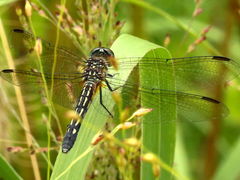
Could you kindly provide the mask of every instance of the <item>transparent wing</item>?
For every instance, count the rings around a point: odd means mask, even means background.
[[[176,91],[146,87],[140,86],[136,83],[134,84],[122,81],[121,80],[112,78],[112,80],[109,79],[109,83],[112,87],[116,88],[117,91],[121,91],[122,96],[125,106],[133,107],[133,102],[130,97],[134,97],[135,99],[144,103],[144,104],[148,103],[150,107],[146,107],[148,108],[165,107],[170,105],[168,104],[173,104],[177,106],[177,115],[180,120],[197,121],[201,121],[213,119],[219,117],[219,114],[214,114],[213,111],[214,108],[219,108],[220,116],[225,118],[229,113],[228,108],[222,103],[214,99],[204,96],[187,93]],[[158,120],[155,121],[159,124]],[[163,120],[167,122],[169,120]]]
[[[10,39],[10,45],[12,52],[13,55],[16,60],[16,65],[21,66],[27,66],[33,68],[39,69],[37,65],[38,63],[36,56],[34,56],[34,59],[28,58],[35,54],[34,50],[36,37],[35,37],[30,33],[21,29],[13,29],[9,35]],[[70,51],[62,47],[57,47],[56,56],[56,61],[55,72],[58,73],[77,73],[80,65],[80,68],[84,66],[84,62],[81,58],[81,57]],[[54,45],[46,41],[42,40],[41,39],[42,47],[42,52],[40,58],[42,66],[43,66],[44,72],[49,73],[53,70],[52,69],[54,61]],[[26,58],[21,58],[23,57],[28,57]]]
[[[119,69],[124,71],[126,69],[131,68],[130,64],[135,64],[137,62],[141,69],[151,69],[155,72],[160,72],[165,78],[173,76],[171,74],[173,70],[175,75],[176,85],[177,90],[183,91],[196,89],[210,87],[215,85],[222,81],[223,75],[221,69],[225,67],[230,70],[232,75],[237,76],[240,74],[240,65],[235,61],[231,59],[225,57],[217,56],[196,56],[194,57],[172,58],[168,59],[160,58],[145,58],[147,57],[141,58],[136,57],[122,58],[118,58],[119,64]],[[155,74],[149,74],[150,79]]]
[[[43,84],[44,82],[42,73],[32,70],[26,71],[28,70],[12,69],[5,69],[0,72],[1,77],[11,83],[15,85],[20,85],[39,84]],[[47,84],[51,84],[53,79],[54,85],[61,85],[61,83],[70,82],[72,83],[81,82],[83,77],[84,77],[84,74],[80,73],[71,73],[66,74],[62,73],[55,73],[52,80],[52,75],[49,73],[44,73],[44,77],[46,81]]]
[[[56,64],[54,72],[53,79],[52,78],[52,71],[54,60],[54,46],[47,41],[41,40],[42,46],[42,52],[40,58],[47,87],[50,89],[53,80],[54,80],[53,97],[53,101],[63,106],[71,109],[81,90],[83,84],[82,79],[84,75],[80,72],[84,67],[84,63],[79,56],[68,50],[62,47],[57,47],[56,56]],[[16,69],[5,69],[0,72],[0,76],[4,79],[15,85],[27,86],[34,89],[44,86],[43,76],[40,72],[38,64],[38,60],[34,51],[36,39],[32,34],[28,32],[21,29],[13,29],[9,35],[10,39],[10,47],[13,55],[15,59],[15,63]]]
[[[51,74],[47,73],[44,73],[45,78],[48,89],[52,88],[51,87],[51,83],[53,82],[54,83],[53,90],[53,101],[58,104],[68,108],[72,108],[81,91],[82,86],[83,84],[82,80],[83,74],[79,73],[69,74],[71,73],[65,74],[61,74],[55,73],[52,80]],[[14,69],[5,69],[0,72],[0,76],[4,79],[11,83],[15,85],[27,86],[33,89],[43,88],[44,82],[42,74],[39,72],[23,70]]]

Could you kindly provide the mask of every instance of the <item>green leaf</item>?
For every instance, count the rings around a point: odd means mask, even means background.
[[[169,104],[166,106],[162,106],[160,103],[161,99],[161,95],[156,96],[154,97],[159,99],[159,103],[153,106],[152,105],[152,96],[149,92],[148,94],[144,93],[145,94],[141,94],[142,104],[143,107],[147,107],[153,108],[153,111],[145,116],[144,116],[143,120],[142,131],[143,147],[141,151],[146,152],[150,151],[157,155],[164,163],[170,167],[172,167],[174,158],[175,140],[175,133],[176,111],[176,104]],[[157,68],[151,67],[147,69],[140,66],[140,82],[143,87],[149,87],[161,89],[168,89],[175,90],[175,84],[174,67],[172,70],[171,77],[166,77],[166,75],[161,73]],[[144,162],[141,167],[141,179],[155,179],[153,172],[152,165]],[[170,58],[170,56],[167,50],[163,48],[158,48],[151,51],[144,56],[147,57]],[[159,178],[167,180],[168,179],[172,179],[172,174],[162,168]],[[169,97],[169,102],[174,102],[176,97]],[[160,123],[164,121],[171,121],[168,123]],[[153,63],[152,66],[156,66]]]
[[[176,139],[175,157],[174,164],[177,164],[176,170],[183,176],[188,177],[190,179],[192,179],[190,175],[190,168],[188,162],[188,155],[186,151],[186,147],[184,145],[184,141],[182,133],[181,128],[177,128]],[[186,177],[185,179],[187,179]]]
[[[77,179],[84,179],[89,163],[91,159],[94,148],[91,144],[93,137],[101,130],[104,125],[106,121],[105,117],[98,113],[102,111],[102,107],[99,104],[99,97],[100,96],[96,95],[90,108],[82,124],[81,128],[74,146],[71,151],[66,154],[59,152],[53,171],[51,179]],[[125,34],[119,37],[114,43],[111,48],[114,52],[116,57],[142,57],[151,50],[155,49],[154,53],[159,53],[156,55],[163,57],[169,57],[167,51],[163,48],[157,45],[141,39]],[[163,160],[168,160],[172,161],[173,156],[174,146],[173,140],[170,140],[171,145],[166,145],[169,143],[164,142],[164,154],[160,154],[168,157]],[[132,64],[131,63],[132,67],[127,69],[121,70],[120,68],[119,72],[121,79],[126,80],[132,70],[136,64]],[[110,111],[114,106],[114,101],[108,99],[108,103],[107,107]],[[163,135],[164,132],[160,133],[163,138],[167,136],[173,137],[172,131],[168,131],[167,135]],[[103,92],[107,98],[111,97],[111,93],[108,89],[106,92]],[[157,117],[159,114],[157,112]],[[159,131],[159,129],[156,130]],[[169,140],[169,138],[166,139]],[[169,149],[172,148],[172,150]]]
[[[20,176],[14,169],[6,160],[0,153],[0,179],[13,180],[22,180],[22,178]]]
[[[228,179],[229,180],[234,180],[239,178],[240,166],[239,167],[240,158],[239,154],[240,150],[240,140],[239,138],[235,145],[229,153],[225,153],[228,154],[225,159],[220,165],[220,166],[217,171],[213,179],[216,180]]]

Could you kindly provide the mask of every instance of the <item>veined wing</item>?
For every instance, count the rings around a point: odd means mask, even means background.
[[[10,44],[12,52],[13,55],[16,60],[16,65],[23,66],[31,66],[29,67],[34,68],[38,69],[39,68],[35,65],[38,63],[36,57],[34,60],[30,58],[21,58],[27,55],[31,55],[35,53],[34,50],[37,38],[35,37],[30,33],[21,29],[13,29],[10,34]],[[58,73],[77,73],[80,65],[80,69],[84,64],[84,63],[81,58],[81,57],[70,51],[62,47],[57,47],[56,56],[56,61],[55,72]],[[41,40],[42,46],[42,52],[40,58],[43,68],[46,73],[50,73],[52,70],[54,59],[54,45],[44,40]]]
[[[127,102],[130,102],[129,95],[133,97],[139,96],[136,98],[145,104],[149,104],[149,108],[153,108],[159,107],[159,108],[168,106],[171,104],[177,105],[177,115],[180,120],[196,121],[200,121],[209,120],[215,118],[219,118],[219,115],[213,114],[213,108],[219,108],[221,113],[220,116],[223,117],[228,116],[229,112],[228,108],[222,103],[217,100],[204,96],[193,94],[176,91],[140,86],[137,84],[133,84],[129,82],[125,82],[118,79],[111,78],[113,80],[109,79],[109,82],[112,87],[119,87],[118,90],[122,90],[121,92],[123,100],[127,106],[133,106]],[[168,122],[168,120],[163,120],[163,122]],[[155,121],[159,124],[158,120]],[[126,99],[124,98],[129,97]]]
[[[43,77],[42,73],[34,71],[35,70],[29,70],[29,71],[17,69],[5,69],[0,72],[1,77],[6,80],[15,85],[21,85],[36,84],[40,84],[44,83]],[[80,82],[84,76],[84,74],[80,73],[56,73],[53,75],[53,79],[52,80],[52,75],[48,73],[44,73],[44,77],[46,81],[47,84],[54,83],[54,85],[60,85],[57,83],[64,83],[65,81],[74,83],[75,82]]]
[[[237,76],[240,74],[240,65],[235,61],[231,59],[225,57],[217,56],[193,56],[195,57],[171,58],[152,58],[142,57],[144,58],[136,57],[122,58],[118,58],[119,66],[120,71],[131,67],[130,65],[137,62],[141,69],[151,69],[155,72],[159,72],[163,76],[167,78],[172,76],[172,72],[174,72],[176,83],[176,88],[181,91],[190,90],[201,88],[204,88],[216,85],[223,76],[222,72],[220,71],[222,67],[226,67],[230,71],[232,75]],[[149,78],[153,77],[155,74],[149,74]]]
[[[81,91],[82,85],[83,85],[82,78],[84,75],[81,73],[75,73],[69,74],[65,73],[56,73],[53,75],[53,79],[52,80],[52,75],[48,73],[44,73],[44,75],[48,89],[52,88],[51,87],[51,83],[54,83],[53,90],[53,101],[63,106],[68,108],[72,108]],[[42,73],[31,70],[9,69],[5,69],[0,72],[0,76],[4,79],[13,84],[16,85],[26,86],[32,88],[30,89],[42,88],[44,84],[43,85],[44,82]]]
[[[1,77],[6,80],[15,85],[27,86],[32,89],[43,86],[43,76],[40,72],[37,59],[34,50],[37,38],[30,33],[24,30],[20,29],[13,29],[9,35],[10,39],[10,45],[12,53],[15,59],[15,64],[16,68],[14,70],[10,69],[5,69],[0,72]],[[57,47],[56,56],[56,64],[53,77],[54,82],[53,97],[53,101],[63,106],[68,108],[72,108],[74,99],[78,97],[81,90],[82,82],[82,78],[83,74],[79,72],[84,68],[84,61],[81,61],[81,57],[66,49],[62,47]],[[52,82],[52,71],[54,60],[54,45],[46,41],[41,40],[42,46],[42,52],[40,56],[41,63],[43,68],[43,71],[47,86],[49,89]],[[30,57],[34,55],[34,59]]]

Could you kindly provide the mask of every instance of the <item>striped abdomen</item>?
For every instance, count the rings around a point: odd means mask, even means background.
[[[81,92],[81,94],[77,103],[75,110],[79,115],[80,116],[80,120],[76,120],[77,119],[72,119],[71,123],[68,125],[66,134],[65,135],[63,141],[62,148],[62,152],[66,153],[72,148],[74,144],[81,125],[80,121],[82,119],[83,119],[86,113],[91,102],[93,96],[95,92],[96,86],[97,86],[96,83],[89,81],[85,82],[85,83]]]

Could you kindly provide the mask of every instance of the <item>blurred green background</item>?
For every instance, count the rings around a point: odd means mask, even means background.
[[[110,46],[120,33],[128,33],[166,47],[173,57],[204,55],[221,55],[229,57],[240,63],[239,53],[240,45],[240,28],[240,4],[238,0],[213,0],[209,1],[199,0],[164,0],[160,1],[154,0],[142,1],[138,0],[110,1],[99,1],[99,5],[107,3],[111,5],[104,5],[101,11],[95,10],[98,1],[88,1],[89,15],[92,19],[89,23],[88,35],[84,34],[78,39],[73,40],[73,34],[60,31],[60,40],[59,44],[86,55],[93,48],[98,46],[100,41],[105,46]],[[180,123],[177,127],[177,140],[173,168],[190,179],[240,179],[240,162],[240,110],[240,82],[239,78],[235,78],[221,89],[217,87],[208,91],[208,96],[221,100],[228,106],[230,113],[228,117],[210,122],[188,123]],[[0,152],[23,179],[35,179],[30,159],[29,150],[26,145],[26,141],[19,113],[13,88],[10,84],[0,79]],[[31,129],[31,133],[41,147],[47,147],[47,107],[43,105],[41,97],[33,93],[23,94]],[[6,31],[13,27],[21,27],[21,21],[16,13],[16,9],[21,9],[24,14],[25,1],[11,1],[0,0],[0,16],[4,27]],[[56,24],[41,16],[41,10],[33,10],[31,21],[37,35],[44,39],[54,43],[56,36]],[[75,22],[84,23],[84,16],[81,16],[81,7],[84,11],[84,1],[68,0],[65,6]],[[29,1],[35,3],[46,13],[50,12],[55,18],[59,13],[59,1],[36,1]],[[42,179],[48,178],[47,169],[46,156],[36,153],[37,160]],[[62,135],[57,125],[52,122],[51,129],[56,141],[53,147],[57,148],[60,142],[56,139]],[[57,113],[61,120],[61,126],[64,133],[68,120],[62,108],[58,109]],[[1,43],[0,54],[0,69],[7,67],[5,51]],[[92,26],[91,22],[98,24],[106,19],[111,24],[116,24],[115,27],[102,24],[105,29],[98,26]],[[57,154],[57,150],[52,150],[51,161],[53,165]],[[98,15],[103,12],[110,13],[110,20],[103,16]],[[102,178],[92,177],[90,171],[86,179]],[[77,51],[80,47],[81,52]],[[76,5],[77,1],[80,5]]]

